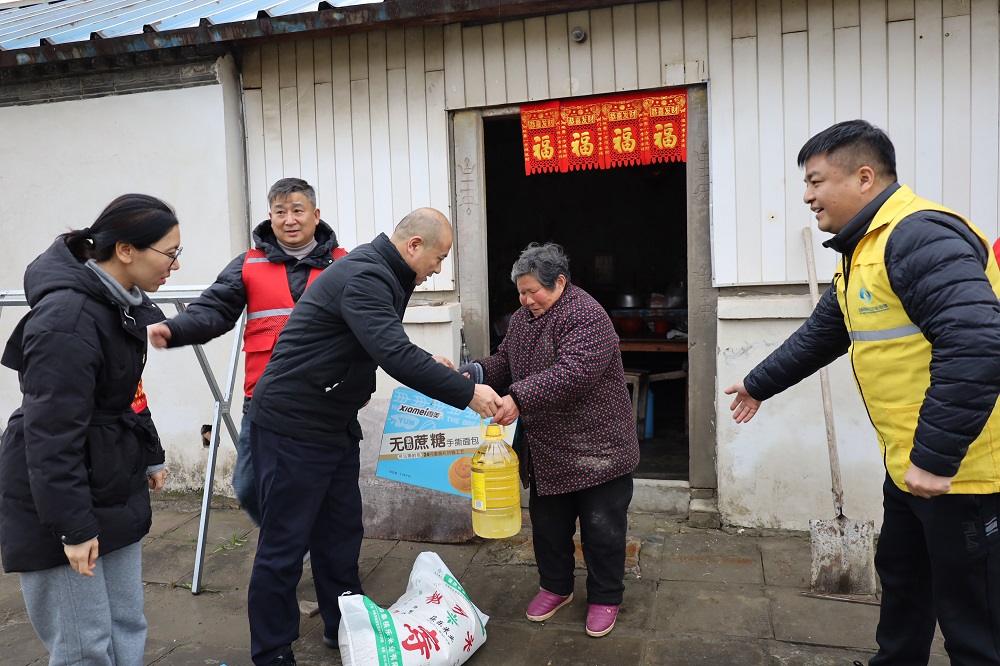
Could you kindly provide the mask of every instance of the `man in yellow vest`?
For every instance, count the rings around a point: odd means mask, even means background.
[[[261,519],[250,450],[248,412],[254,388],[265,368],[280,332],[286,323],[294,305],[319,273],[335,260],[347,254],[339,245],[335,233],[320,217],[315,190],[306,181],[296,178],[285,178],[276,182],[268,192],[269,219],[259,224],[253,231],[254,247],[231,261],[209,288],[180,314],[169,321],[148,327],[150,343],[158,348],[203,344],[230,331],[246,307],[248,319],[244,334],[245,370],[243,416],[232,483],[238,500],[255,525],[260,525]]]
[[[1000,502],[1000,337],[1000,271],[987,238],[957,213],[919,197],[896,180],[894,147],[885,133],[865,121],[841,122],[812,137],[799,152],[798,163],[805,168],[805,202],[815,214],[819,230],[835,234],[825,245],[843,254],[832,283],[805,324],[742,380],[725,391],[736,396],[731,406],[738,424],[751,420],[764,400],[795,384],[845,353],[850,355],[858,389],[878,437],[887,473],[883,488],[884,517],[875,560],[882,585],[881,612],[876,637],[880,649],[869,666],[927,664],[936,621],[940,624],[952,665],[1000,664],[1000,534],[997,519]]]

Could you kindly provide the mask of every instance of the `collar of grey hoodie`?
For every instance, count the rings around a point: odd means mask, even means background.
[[[132,306],[140,305],[143,301],[143,293],[136,285],[129,291],[125,290],[123,286],[92,259],[86,261],[86,266],[96,273],[100,279],[110,291],[113,299],[127,311]]]

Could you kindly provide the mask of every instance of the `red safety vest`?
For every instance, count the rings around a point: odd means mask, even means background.
[[[284,263],[268,261],[264,250],[252,249],[247,252],[242,269],[242,278],[247,296],[247,322],[244,332],[245,372],[244,390],[246,397],[251,397],[255,385],[266,367],[279,334],[285,325],[294,306]],[[312,267],[307,282],[307,288],[323,269]],[[335,248],[332,256],[335,261],[348,253],[341,248]]]

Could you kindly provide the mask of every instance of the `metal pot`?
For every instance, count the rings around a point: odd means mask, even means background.
[[[617,296],[616,303],[616,307],[621,308],[641,308],[643,305],[643,300],[640,295],[631,293],[622,293]]]

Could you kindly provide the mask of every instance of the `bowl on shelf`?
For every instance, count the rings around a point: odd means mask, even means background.
[[[669,322],[664,320],[661,320],[653,322],[653,333],[657,335],[666,335],[670,329]]]
[[[636,335],[642,330],[643,324],[643,320],[639,317],[624,317],[620,319],[620,329],[622,333],[629,335]]]

